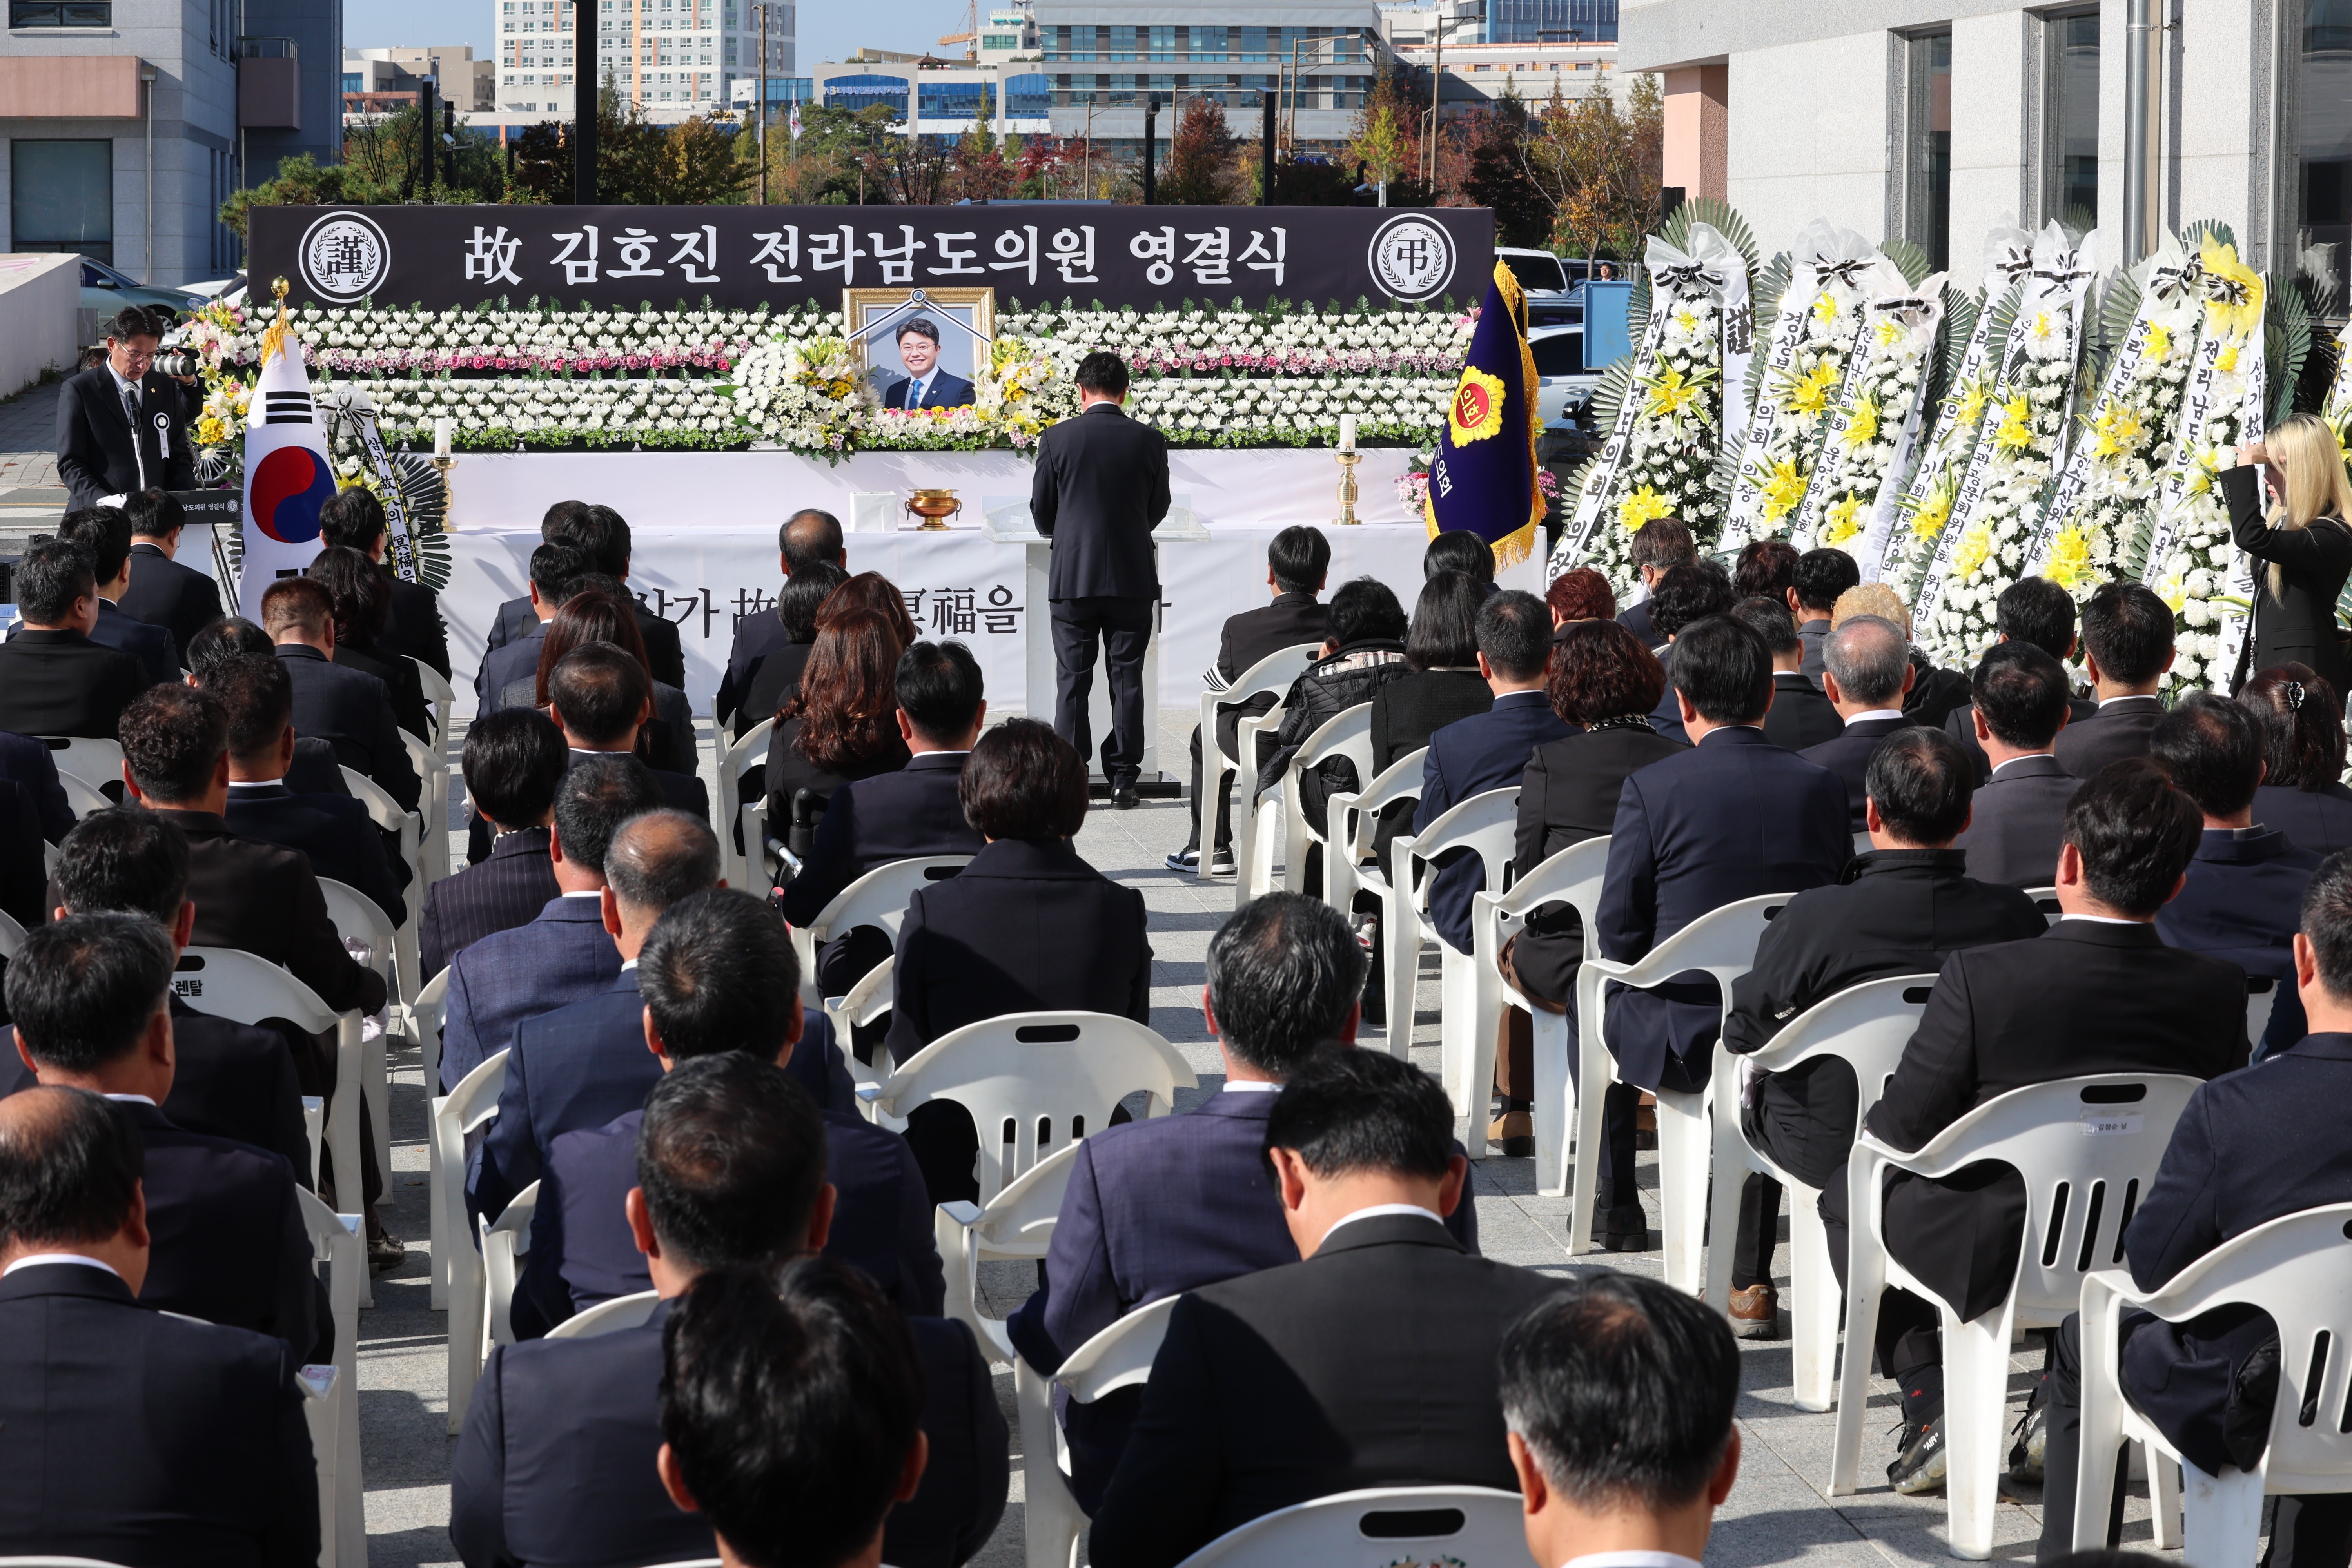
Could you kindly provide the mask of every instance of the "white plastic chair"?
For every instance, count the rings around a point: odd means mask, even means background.
[[[960,1201],[939,1205],[935,1211],[935,1240],[947,1279],[944,1315],[961,1320],[972,1330],[983,1352],[996,1364],[1009,1364],[1016,1356],[1003,1322],[979,1313],[977,1268],[982,1259],[1034,1260],[1045,1258],[1079,1144],[1071,1142],[1006,1184],[985,1206]]]
[[[1261,848],[1258,837],[1259,816],[1256,808],[1257,737],[1276,735],[1286,717],[1285,704],[1280,699],[1264,714],[1244,717],[1237,722],[1237,754],[1252,760],[1234,784],[1235,797],[1231,811],[1234,853],[1238,885],[1245,885],[1261,861],[1271,861],[1271,846]],[[1258,882],[1261,892],[1272,884],[1270,864]]]
[[[423,825],[420,814],[429,799],[429,791],[420,798],[419,811],[404,810],[376,782],[354,769],[345,765],[340,769],[352,795],[362,803],[374,825],[382,831],[397,835],[399,858],[411,868],[415,894],[408,900],[411,934],[424,902],[424,891],[427,887],[420,847]],[[406,994],[413,995],[414,984],[403,988]]]
[[[2165,1549],[2185,1543],[2187,1562],[2200,1565],[2254,1563],[2264,1496],[2352,1491],[2352,1442],[2340,1417],[2352,1393],[2352,1373],[2343,1349],[2352,1330],[2352,1205],[2335,1205],[2282,1216],[2235,1237],[2200,1258],[2158,1290],[2138,1291],[2125,1270],[2093,1271],[2082,1281],[2082,1437],[2074,1539],[2077,1551],[2104,1546],[2118,1446],[2126,1438],[2147,1446],[2158,1544]],[[2146,1310],[2174,1323],[2239,1302],[2268,1312],[2280,1335],[2279,1378],[2268,1443],[2256,1469],[2208,1475],[2187,1462],[2120,1392],[2119,1321],[2126,1310]],[[2181,1504],[2185,1528],[2175,1532],[2171,1504]]]
[[[608,1300],[581,1312],[551,1329],[545,1337],[549,1339],[585,1339],[641,1326],[649,1320],[659,1300],[658,1293],[650,1289]]]
[[[2281,983],[2274,978],[2249,974],[2246,978],[2247,1005],[2247,1039],[2251,1049],[2259,1050],[2271,1020],[2273,1010],[2281,995]]]
[[[85,784],[92,785],[124,779],[124,756],[119,742],[106,739],[80,737],[39,736],[51,752],[53,763],[61,774],[69,772]]]
[[[432,1100],[432,1138],[436,1152],[430,1201],[441,1217],[436,1253],[446,1253],[446,1274],[444,1296],[447,1312],[447,1430],[454,1435],[461,1431],[466,1409],[481,1366],[487,1288],[482,1257],[470,1242],[475,1231],[465,1208],[466,1134],[495,1119],[509,1052],[503,1048],[486,1058],[448,1094]]]
[[[2014,1089],[1977,1107],[1911,1154],[1895,1152],[1865,1131],[1857,1140],[1849,1169],[1852,1223],[1843,1364],[1836,1415],[1831,1494],[1856,1491],[1861,1437],[1880,1297],[1890,1286],[1905,1289],[1936,1304],[1941,1322],[1946,1390],[1948,1531],[1952,1556],[1980,1561],[1991,1551],[2011,1350],[2017,1329],[2055,1327],[2079,1305],[2085,1273],[2121,1261],[2123,1223],[2152,1180],[2179,1116],[2200,1079],[2175,1075],[2125,1072],[2064,1079]],[[1887,1254],[1882,1190],[1890,1168],[1937,1178],[1988,1160],[2012,1166],[2024,1179],[2027,1212],[2017,1277],[2003,1304],[1966,1323]]]
[[[1419,798],[1427,748],[1422,747],[1397,758],[1360,791],[1334,793],[1327,802],[1327,849],[1325,877],[1328,901],[1345,914],[1352,910],[1356,894],[1366,888],[1377,892],[1384,905],[1393,900],[1386,878],[1376,865],[1366,865],[1374,855],[1381,814],[1387,805]]]
[[[424,786],[417,812],[425,821],[418,838],[418,877],[412,901],[421,910],[424,895],[432,883],[448,876],[448,768],[445,751],[403,729],[397,732]]]
[[[1074,1350],[1053,1376],[1047,1378],[1017,1358],[1013,1368],[1024,1471],[1026,1568],[1078,1568],[1076,1553],[1087,1517],[1068,1490],[1064,1438],[1053,1407],[1053,1388],[1061,1386],[1076,1403],[1090,1404],[1115,1391],[1145,1383],[1166,1331],[1167,1321],[1181,1296],[1171,1296],[1127,1314]]]
[[[1227,757],[1217,742],[1217,720],[1221,710],[1238,707],[1258,696],[1274,696],[1276,709],[1293,683],[1321,654],[1321,645],[1309,643],[1278,649],[1254,664],[1223,691],[1204,690],[1200,700],[1200,728],[1202,746],[1201,796],[1205,823],[1213,829],[1214,819],[1213,803],[1223,798],[1228,782],[1239,772],[1245,775],[1244,791],[1254,784],[1256,772],[1255,735],[1264,730],[1257,715],[1244,715],[1237,727],[1249,732],[1237,734],[1236,757]],[[1212,845],[1205,834],[1202,847],[1203,874]]]
[[[2043,887],[2025,889],[2029,898],[2034,900],[2038,910],[2043,914],[2047,924],[2055,926],[2062,914],[2054,887]]]
[[[4,911],[0,911],[0,957],[13,960],[26,939],[26,933],[19,922]]]
[[[1482,862],[1486,889],[1503,889],[1515,845],[1518,788],[1517,784],[1472,795],[1444,811],[1419,834],[1392,840],[1391,858],[1414,908],[1411,946],[1402,940],[1388,941],[1391,1053],[1405,1058],[1411,1046],[1422,937],[1426,926],[1419,912],[1426,910],[1438,858],[1463,848],[1474,852]],[[1496,1026],[1500,1016],[1500,977],[1491,962],[1481,971],[1474,956],[1436,937],[1441,957],[1441,1078],[1457,1112],[1472,1121],[1471,1158],[1484,1159],[1488,1152],[1483,1126],[1493,1083]]]
[[[436,737],[445,742],[450,732],[450,715],[456,694],[450,683],[436,668],[410,655],[408,661],[415,668],[424,697],[433,706]]]
[[[446,1002],[449,970],[446,966],[418,989],[414,1002],[392,1005],[389,1011],[393,1030],[420,1048],[425,1085],[436,1086],[438,1082],[441,1027]]]
[[[1344,758],[1353,762],[1359,780],[1371,776],[1370,724],[1370,704],[1365,701],[1340,710],[1310,733],[1287,763],[1276,792],[1257,797],[1249,808],[1254,823],[1248,833],[1252,852],[1247,859],[1237,858],[1235,910],[1275,888],[1273,821],[1277,812],[1284,825],[1282,887],[1290,891],[1305,891],[1307,847],[1325,841],[1308,822],[1301,802],[1302,774],[1324,762]]]
[[[1527,1556],[1522,1498],[1516,1492],[1468,1487],[1433,1486],[1364,1489],[1337,1494],[1276,1510],[1235,1528],[1184,1559],[1179,1568],[1295,1568],[1303,1563],[1323,1568],[1389,1568],[1399,1561],[1427,1563],[1463,1563],[1486,1567],[1519,1562]],[[1442,1531],[1413,1530],[1412,1525],[1439,1523],[1449,1516],[1455,1521]]]
[[[825,998],[822,1007],[836,1041],[847,1042],[854,1027],[870,1026],[890,1012],[894,998],[895,957],[887,958],[855,983],[844,996]],[[872,1064],[859,1061],[854,1052],[844,1049],[844,1059],[855,1089],[877,1087],[887,1079],[890,1060],[886,1046],[878,1041],[874,1045]],[[878,1120],[872,1102],[860,1100],[858,1108],[869,1121]]]
[[[944,855],[905,858],[875,868],[843,889],[805,928],[794,928],[792,934],[801,958],[803,1005],[819,1009],[824,1000],[815,973],[817,950],[824,943],[859,926],[880,928],[895,943],[913,892],[954,875],[973,858],[968,855]]]
[[[1657,986],[1687,971],[1710,973],[1720,988],[1722,1014],[1728,1016],[1733,982],[1750,968],[1763,927],[1795,894],[1759,896],[1721,907],[1688,924],[1634,963],[1587,955],[1579,969],[1578,985],[1580,1073],[1570,1250],[1579,1255],[1591,1249],[1593,1209],[1602,1151],[1605,1089],[1618,1079],[1615,1058],[1605,1045],[1606,982],[1639,988]],[[1698,1290],[1710,1142],[1707,1091],[1685,1092],[1655,1089],[1664,1278],[1675,1289]]]
[[[1715,1057],[1711,1204],[1704,1300],[1721,1309],[1727,1305],[1744,1170],[1769,1176],[1787,1189],[1791,1252],[1794,1399],[1799,1409],[1822,1412],[1831,1408],[1841,1297],[1818,1205],[1819,1190],[1803,1183],[1750,1143],[1740,1124],[1748,1063],[1758,1072],[1781,1072],[1819,1058],[1835,1057],[1851,1066],[1858,1085],[1857,1127],[1882,1095],[1925,1009],[1936,975],[1926,973],[1871,981],[1833,994],[1789,1022],[1764,1048],[1745,1058],[1719,1048]]]
[[[395,952],[404,951],[409,957],[403,969],[414,971],[414,927],[406,927],[404,942],[375,901],[349,885],[328,878],[317,878],[330,919],[341,939],[362,942],[368,949],[367,965],[385,980],[394,996],[399,994],[392,980]],[[362,1047],[363,1083],[380,1173],[392,1170],[388,1077],[388,1033],[368,1037],[363,1026]],[[392,1205],[395,1198],[388,1182],[378,1200],[380,1206]]]
[[[121,1564],[103,1560],[77,1557],[43,1555],[39,1556],[0,1556],[0,1568],[121,1568]],[[685,1568],[684,1564],[675,1568]]]
[[[1474,899],[1474,957],[1484,988],[1486,973],[1495,973],[1497,1023],[1501,1005],[1515,1006],[1530,1016],[1533,1049],[1533,1120],[1535,1127],[1538,1192],[1552,1197],[1565,1194],[1575,1089],[1568,1069],[1570,1046],[1568,1016],[1534,1006],[1520,991],[1503,981],[1497,965],[1504,941],[1524,929],[1527,917],[1538,907],[1557,901],[1573,906],[1587,934],[1592,931],[1607,861],[1610,838],[1603,835],[1555,852],[1505,893],[1483,891]]]
[[[759,863],[761,848],[749,824],[743,824],[744,842],[742,852],[736,851],[729,826],[743,822],[742,775],[751,767],[763,765],[774,726],[772,717],[753,727],[743,738],[724,748],[716,770],[717,796],[713,821],[720,840],[721,875],[731,888],[753,889],[751,868]]]
[[[107,809],[112,804],[94,784],[79,775],[61,768],[57,776],[66,798],[68,810],[78,820],[98,811]]]
[[[516,1342],[511,1324],[511,1305],[520,1269],[520,1259],[528,1253],[530,1232],[539,1194],[540,1182],[534,1181],[516,1194],[494,1221],[481,1221],[480,1254],[486,1280],[486,1304],[481,1357],[486,1362],[489,1348]]]
[[[1874,847],[1870,835],[1866,829],[1855,831],[1853,836],[1853,852],[1856,857],[1873,852]]]
[[[361,1283],[367,1275],[361,1215],[334,1214],[310,1192],[297,1189],[298,1203],[317,1265],[324,1266],[333,1323],[333,1384],[323,1395],[304,1400],[319,1484],[322,1564],[364,1565],[367,1562],[361,1444],[357,1404],[357,1317]]]
[[[191,946],[182,953],[173,978],[174,991],[198,1011],[250,1026],[278,1018],[310,1035],[335,1032],[337,1091],[325,1109],[325,1143],[333,1159],[340,1198],[356,1211],[360,1206],[348,1201],[361,1195],[362,1172],[359,1110],[365,1089],[362,1017],[356,1011],[340,1014],[329,1008],[311,988],[283,969],[243,950]],[[360,1287],[361,1306],[373,1306],[372,1290],[363,1270]]]
[[[882,1113],[901,1118],[934,1100],[952,1100],[969,1110],[979,1134],[978,1181],[981,1201],[987,1204],[1013,1180],[1076,1139],[1106,1126],[1119,1101],[1139,1090],[1150,1095],[1149,1117],[1167,1114],[1177,1089],[1196,1087],[1197,1078],[1180,1052],[1155,1031],[1124,1017],[1082,1011],[1015,1013],[968,1025],[940,1037],[895,1068],[886,1084],[857,1091]],[[1009,1156],[1002,1131],[1007,1121],[1015,1128]]]

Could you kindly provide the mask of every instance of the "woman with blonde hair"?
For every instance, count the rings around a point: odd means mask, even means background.
[[[2346,691],[2347,664],[2334,610],[2352,566],[2352,487],[2335,433],[2325,421],[2311,414],[2295,414],[2259,439],[2239,447],[2237,466],[2221,471],[2221,481],[2236,543],[2264,568],[2255,575],[2252,622],[2231,686],[2236,690],[2248,673],[2294,662],[2307,666],[2337,694]],[[2266,517],[2257,476],[2265,481],[2272,503]]]

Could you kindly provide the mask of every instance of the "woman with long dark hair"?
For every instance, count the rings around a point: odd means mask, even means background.
[[[2302,663],[2289,663],[2261,670],[2240,690],[2237,700],[2253,712],[2263,736],[2265,773],[2252,806],[2259,825],[2284,833],[2296,847],[2326,856],[2352,847],[2352,791],[2342,781],[2347,761],[2347,735],[2340,693]]]
[[[817,819],[839,784],[901,769],[910,754],[897,727],[896,666],[908,644],[889,616],[878,610],[857,608],[835,616],[820,613],[820,627],[794,697],[779,711],[765,763],[771,831],[783,837],[795,854],[804,856]]]
[[[380,645],[390,619],[393,597],[391,584],[365,552],[346,546],[322,550],[303,574],[325,587],[331,598],[336,642],[332,663],[378,677],[388,687],[397,726],[430,745],[435,732],[435,714],[424,696],[417,670],[408,658]]]

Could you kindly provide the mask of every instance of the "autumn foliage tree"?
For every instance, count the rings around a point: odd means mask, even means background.
[[[1168,205],[1229,205],[1235,199],[1234,153],[1235,140],[1229,131],[1223,108],[1201,95],[1182,100],[1165,168],[1156,182],[1155,194],[1158,202]]]
[[[1655,77],[1634,77],[1622,109],[1613,96],[1601,91],[1575,100],[1565,100],[1558,89],[1530,122],[1520,150],[1524,171],[1553,215],[1552,239],[1571,252],[1591,258],[1605,251],[1627,257],[1661,221],[1663,131],[1663,100]]]

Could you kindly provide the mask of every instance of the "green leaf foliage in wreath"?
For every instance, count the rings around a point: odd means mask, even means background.
[[[1769,335],[1794,269],[1791,255],[1785,251],[1775,255],[1758,274],[1750,296],[1759,340]],[[1751,420],[1759,405],[1768,354],[1760,349],[1751,355],[1741,394]],[[1727,505],[1729,492],[1727,487],[1724,493]],[[1735,455],[1732,470],[1736,473],[1737,462]]]
[[[1920,246],[1905,239],[1890,238],[1881,243],[1880,252],[1897,266],[1909,286],[1916,289],[1924,282],[1933,269],[1929,256]]]
[[[1943,290],[1943,310],[1937,352],[1929,369],[1929,381],[1924,391],[1922,407],[1928,411],[1921,434],[1919,450],[1924,450],[1924,443],[1936,411],[1949,389],[1975,329],[1981,307],[1977,294],[1947,282]]]
[[[2265,278],[2265,371],[2267,381],[2268,424],[2275,426],[2293,412],[2295,392],[2305,362],[2312,351],[2314,334],[2312,318],[2300,279],[2289,273],[2273,271]]]

